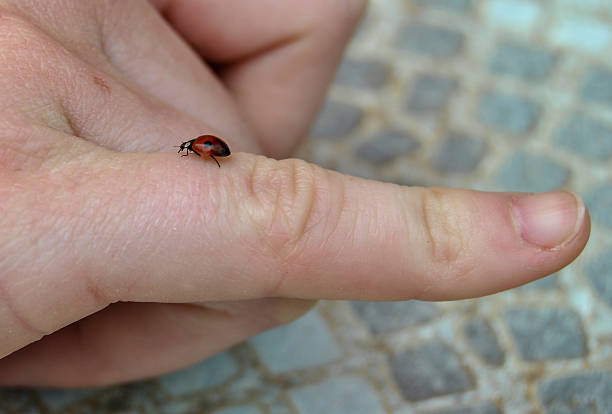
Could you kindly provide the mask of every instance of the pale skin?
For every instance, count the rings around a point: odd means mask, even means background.
[[[590,227],[588,213],[579,199],[565,192],[536,195],[400,187],[341,175],[295,159],[283,160],[304,136],[321,103],[345,45],[364,11],[364,0],[257,0],[55,1],[0,0],[0,356],[0,385],[88,386],[108,384],[159,375],[206,358],[256,334],[302,315],[318,299],[393,300],[448,300],[480,296],[515,287],[551,273],[570,263],[586,245]],[[224,138],[233,153],[218,166],[211,160],[177,155],[174,146],[207,132]]]

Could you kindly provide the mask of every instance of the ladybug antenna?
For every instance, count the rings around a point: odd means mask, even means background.
[[[210,155],[210,156],[217,164],[220,169],[220,165],[216,158],[212,155]]]

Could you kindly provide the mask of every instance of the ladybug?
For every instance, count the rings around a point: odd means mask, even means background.
[[[189,156],[190,151],[199,156],[206,155],[210,156],[217,164],[220,169],[220,165],[215,156],[221,157],[225,157],[231,154],[229,147],[222,139],[213,135],[206,134],[182,143],[180,146],[176,146],[179,148],[178,154],[185,150],[187,152],[181,156]]]

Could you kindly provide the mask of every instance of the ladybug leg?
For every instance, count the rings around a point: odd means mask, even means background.
[[[201,154],[196,151],[192,149],[191,150],[192,152],[198,156],[201,156]]]
[[[209,156],[217,163],[217,164],[220,169],[220,165],[216,158],[212,155]]]

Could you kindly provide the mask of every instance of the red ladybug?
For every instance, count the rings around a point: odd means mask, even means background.
[[[203,154],[211,157],[217,164],[220,169],[220,165],[215,156],[221,157],[225,157],[231,154],[229,147],[222,139],[212,135],[201,135],[201,136],[185,142],[178,146],[179,150],[178,153],[181,153],[184,149],[187,152],[181,156],[188,156],[190,151],[199,156]]]

